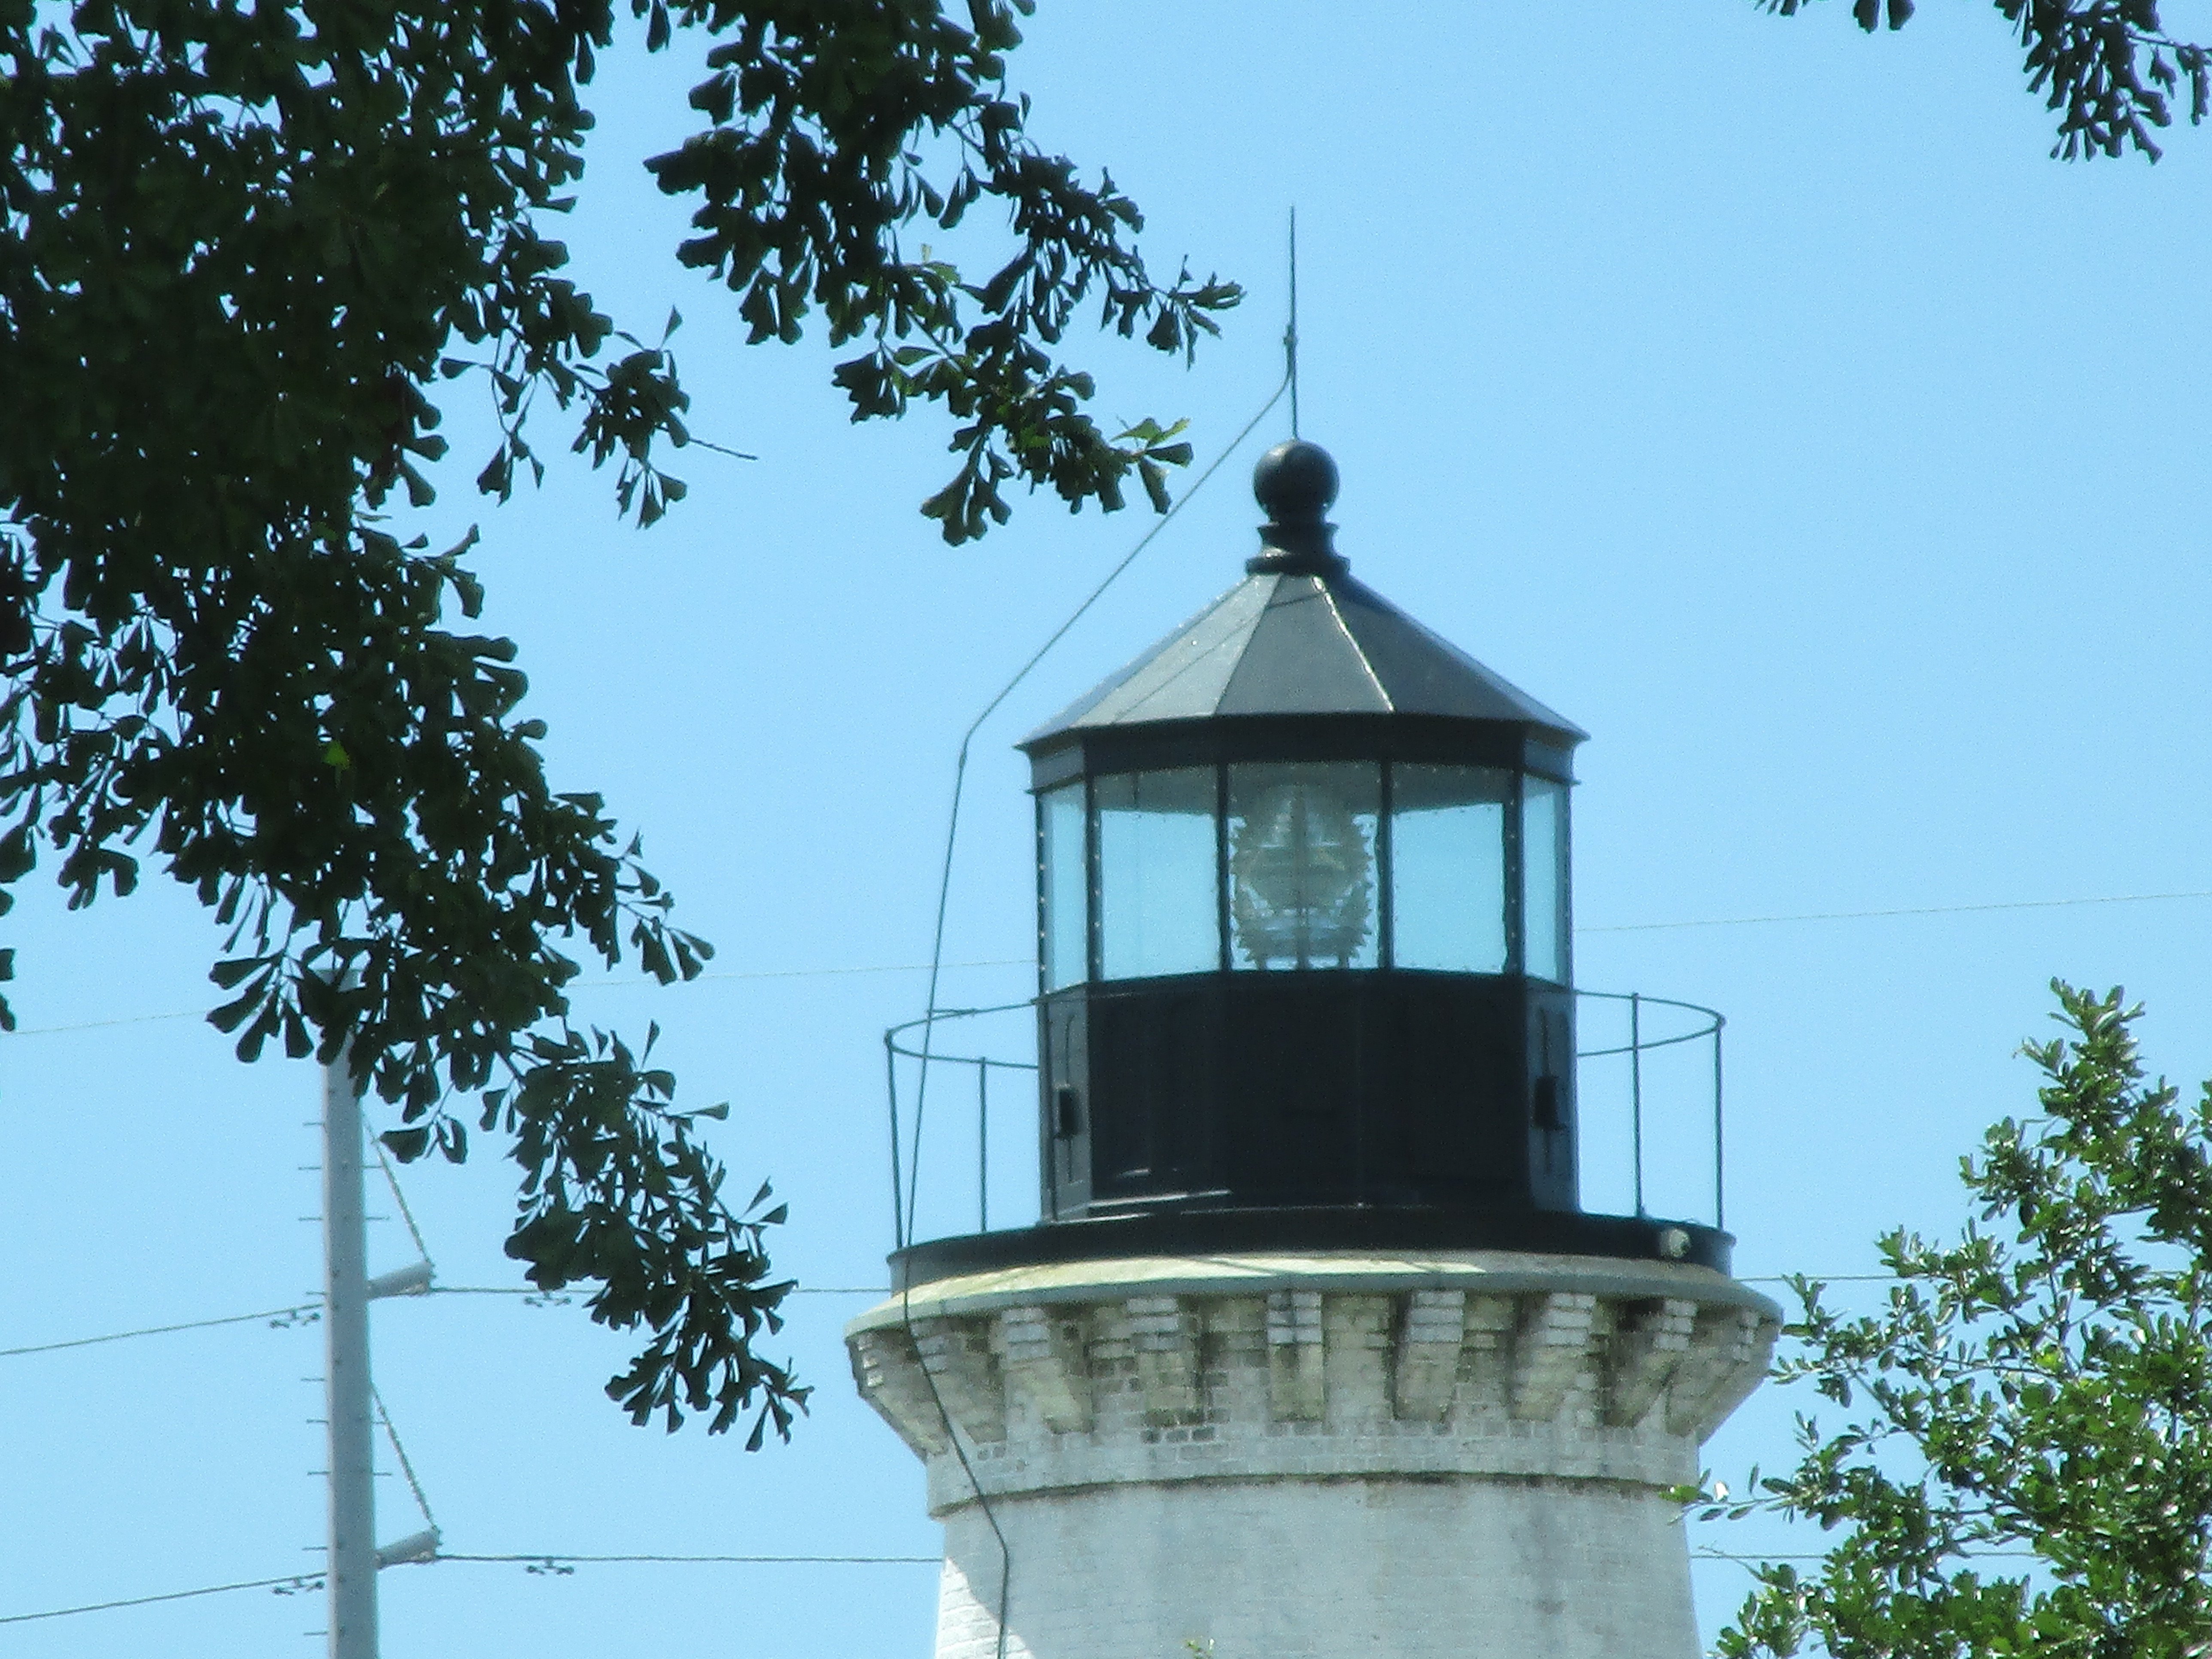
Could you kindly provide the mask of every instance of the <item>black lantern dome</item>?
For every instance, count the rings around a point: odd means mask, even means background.
[[[1336,466],[1319,446],[1295,441],[1273,448],[1255,469],[1255,493],[1268,517],[1244,581],[1019,744],[1031,762],[1038,836],[1042,1218],[1037,1229],[915,1246],[928,1273],[993,1261],[1251,1249],[1508,1248],[1726,1261],[1726,1236],[1711,1230],[1579,1211],[1568,826],[1572,752],[1587,734],[1357,582],[1333,544]]]
[[[1349,731],[1356,748],[1433,720],[1452,722],[1449,740],[1480,748],[1485,757],[1517,766],[1532,744],[1545,751],[1540,769],[1563,781],[1570,777],[1568,752],[1588,735],[1352,579],[1323,516],[1337,489],[1336,465],[1319,445],[1295,441],[1273,448],[1255,468],[1255,495],[1271,518],[1261,529],[1261,551],[1247,562],[1248,580],[1022,742],[1044,787],[1050,759],[1081,744],[1102,755],[1151,752],[1162,742],[1196,735],[1180,723],[1197,720],[1348,718],[1363,723]]]

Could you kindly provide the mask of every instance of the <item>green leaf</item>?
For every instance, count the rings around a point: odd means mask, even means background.
[[[1144,457],[1139,462],[1140,480],[1151,502],[1156,511],[1164,514],[1169,511],[1172,503],[1166,480],[1164,470],[1150,457]]]
[[[29,824],[20,824],[0,837],[0,883],[13,883],[28,873],[35,864],[35,853]]]
[[[258,957],[217,962],[210,970],[209,978],[220,988],[228,990],[234,988],[258,972],[266,969],[270,966],[269,958]]]
[[[212,1020],[248,1061],[268,1051],[352,1058],[405,1118],[393,1150],[465,1156],[449,1093],[479,1097],[479,1133],[506,1133],[521,1184],[511,1249],[540,1285],[591,1285],[592,1319],[638,1337],[617,1397],[634,1415],[787,1432],[805,1389],[757,1349],[781,1295],[758,1247],[769,1191],[733,1216],[695,1120],[673,1110],[674,1074],[568,1023],[568,987],[635,948],[659,978],[696,977],[712,947],[675,925],[670,894],[622,854],[617,812],[597,795],[550,787],[514,648],[463,631],[487,604],[471,531],[441,554],[425,532],[453,394],[499,423],[477,487],[499,500],[546,472],[533,422],[560,416],[579,466],[606,469],[617,511],[650,524],[688,501],[662,463],[690,441],[672,308],[655,346],[575,283],[552,216],[570,211],[594,118],[586,88],[604,52],[668,50],[678,25],[711,36],[693,133],[650,167],[694,220],[676,261],[708,274],[757,342],[826,337],[855,418],[890,418],[923,402],[954,416],[957,476],[925,508],[951,543],[1006,523],[1017,486],[1115,511],[1133,464],[1157,502],[1177,428],[1146,422],[1133,459],[1085,413],[1096,383],[1071,354],[1078,307],[1108,295],[1107,334],[1146,322],[1184,349],[1240,297],[1231,283],[1154,276],[1135,240],[1142,216],[1109,179],[1036,149],[1006,65],[1024,7],[793,6],[775,16],[644,0],[638,34],[592,6],[441,7],[411,0],[326,15],[284,0],[116,9],[96,1],[15,15],[0,117],[9,136],[0,299],[10,364],[0,406],[0,890],[51,846],[71,904],[133,891],[149,846],[224,928]],[[918,238],[988,197],[1019,227],[1015,257],[976,287]]]

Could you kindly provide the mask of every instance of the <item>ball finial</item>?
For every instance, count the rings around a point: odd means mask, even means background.
[[[1275,525],[1287,526],[1317,523],[1336,498],[1339,486],[1338,469],[1328,452],[1313,442],[1295,439],[1273,446],[1256,464],[1254,474],[1254,495]]]
[[[1326,450],[1311,442],[1295,439],[1274,446],[1258,461],[1254,472],[1254,494],[1269,519],[1261,528],[1261,551],[1245,565],[1250,573],[1295,574],[1328,577],[1340,575],[1348,567],[1333,548],[1334,527],[1324,516],[1338,494],[1339,477],[1335,464]]]

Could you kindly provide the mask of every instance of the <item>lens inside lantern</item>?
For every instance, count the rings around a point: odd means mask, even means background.
[[[1372,968],[1379,963],[1375,872],[1380,769],[1364,763],[1291,763],[1232,766],[1230,769],[1230,902],[1232,964],[1240,969]]]

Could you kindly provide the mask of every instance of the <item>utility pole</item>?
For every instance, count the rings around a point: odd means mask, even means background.
[[[373,1417],[369,1353],[362,1123],[359,1094],[343,1051],[324,1071],[323,1213],[325,1254],[324,1318],[326,1349],[329,1527],[327,1565],[329,1659],[377,1659],[378,1647]]]

